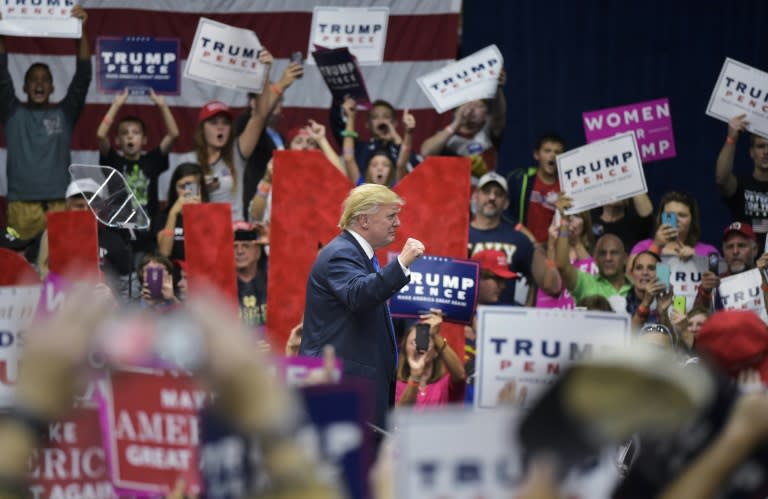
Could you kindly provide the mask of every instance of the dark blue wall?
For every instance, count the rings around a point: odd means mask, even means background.
[[[669,97],[675,135],[677,158],[646,164],[645,171],[654,206],[667,190],[686,190],[696,194],[702,209],[704,240],[719,245],[721,230],[730,220],[714,185],[714,164],[726,134],[726,124],[705,115],[708,100],[725,57],[730,57],[768,72],[768,2],[764,0],[713,1],[673,0],[618,1],[598,0],[464,0],[462,57],[495,42],[503,53],[508,77],[505,91],[508,102],[508,119],[501,152],[500,172],[532,164],[531,151],[537,135],[547,131],[556,131],[565,137],[570,147],[583,145],[585,140],[581,119],[581,112],[663,97]],[[744,137],[739,144],[735,173],[749,173],[752,167]]]

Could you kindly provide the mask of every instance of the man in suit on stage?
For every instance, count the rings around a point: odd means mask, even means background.
[[[408,267],[424,253],[424,245],[416,239],[408,238],[398,257],[385,266],[380,267],[374,252],[392,243],[400,223],[398,216],[404,201],[386,186],[374,184],[364,184],[353,189],[345,201],[339,225],[342,233],[321,250],[314,264],[308,281],[300,355],[320,356],[325,345],[332,345],[342,362],[344,377],[365,379],[373,384],[375,404],[374,424],[384,428],[388,409],[394,405],[397,346],[387,300],[410,281]]]

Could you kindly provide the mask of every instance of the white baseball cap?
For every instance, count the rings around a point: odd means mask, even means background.
[[[96,193],[100,189],[100,184],[91,178],[83,178],[72,181],[66,189],[65,197],[67,199],[74,196],[87,193],[88,194]],[[101,192],[98,197],[104,197]]]
[[[505,192],[508,192],[508,185],[506,179],[498,173],[492,171],[485,174],[479,179],[477,187],[480,188],[484,187],[488,183],[494,182],[499,184]]]

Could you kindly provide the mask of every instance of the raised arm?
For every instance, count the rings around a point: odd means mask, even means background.
[[[126,101],[128,96],[128,90],[124,89],[121,93],[116,94],[110,107],[104,116],[97,129],[97,138],[99,149],[101,156],[106,156],[109,152],[111,145],[108,136],[109,131],[114,120],[117,114]]]
[[[9,72],[8,65],[8,56],[6,52],[5,36],[0,35],[0,120],[4,123],[6,119],[14,108],[19,102],[16,96],[13,81]]]
[[[332,147],[327,139],[325,126],[322,125],[311,119],[310,118],[309,124],[306,128],[309,134],[316,142],[328,161],[336,167],[340,172],[348,177],[348,173],[337,153]]]
[[[570,262],[569,247],[570,247],[569,238],[570,234],[567,225],[562,224],[566,219],[564,211],[571,206],[571,199],[565,195],[561,195],[556,203],[556,207],[560,212],[562,222],[559,228],[558,237],[555,246],[555,263],[562,279],[563,283],[568,290],[573,290],[576,285],[578,275],[578,271],[574,265]]]
[[[653,205],[651,200],[647,193],[643,193],[633,197],[632,200],[635,210],[639,217],[644,218],[649,216],[653,211]]]
[[[160,143],[160,149],[163,154],[167,154],[180,134],[178,127],[171,110],[166,101],[164,96],[156,94],[153,89],[150,89],[150,98],[155,105],[159,108],[166,128],[166,133]]]
[[[724,196],[729,197],[735,193],[737,186],[737,180],[733,172],[734,160],[737,140],[741,131],[745,130],[749,123],[746,118],[746,114],[742,114],[729,120],[726,140],[722,147],[717,159],[716,166],[716,182],[721,192]]]
[[[680,473],[676,479],[656,498],[661,499],[674,499],[685,497],[704,499],[717,497],[727,479],[749,456],[754,449],[768,439],[768,396],[763,392],[744,394],[735,402],[726,425],[716,437],[690,465]]]
[[[403,113],[403,122],[405,130],[403,139],[398,156],[396,166],[395,180],[398,182],[408,173],[407,167],[413,147],[413,136],[416,124],[415,117],[406,109]]]
[[[421,315],[421,320],[430,325],[430,329],[429,333],[432,340],[438,357],[442,359],[450,375],[453,382],[466,381],[466,375],[463,363],[456,353],[451,347],[447,340],[440,333],[443,320],[441,311],[436,309],[431,309],[429,313]]]
[[[466,111],[466,105],[463,105],[457,109],[454,115],[454,119],[452,123],[425,140],[421,146],[421,156],[437,155],[441,153],[449,139],[453,136],[461,125]]]
[[[86,29],[87,13],[81,5],[77,4],[72,7],[71,16],[80,19],[82,23],[81,32],[81,36],[77,43],[77,57],[81,60],[90,60],[91,56],[90,46],[88,42]]]
[[[355,129],[356,105],[356,101],[350,97],[347,97],[344,102],[343,107],[346,114],[346,127],[342,134],[343,139],[342,143],[343,157],[346,167],[348,177],[355,185],[359,181],[360,175],[360,169],[355,156],[355,140],[357,136]]]
[[[495,143],[499,141],[506,125],[506,100],[503,88],[506,81],[506,71],[502,68],[498,81],[496,94],[490,105],[490,132],[491,138]]]
[[[263,90],[261,95],[267,98],[264,102],[265,108],[265,115],[270,114],[276,107],[282,95],[295,81],[303,76],[304,70],[302,65],[294,62],[289,64],[283,72],[279,80],[273,83]]]
[[[267,165],[266,171],[263,177],[258,183],[256,192],[253,196],[249,210],[249,213],[253,222],[264,222],[264,217],[266,210],[268,198],[271,192],[272,184],[273,161],[270,159]]]
[[[265,125],[267,114],[264,103],[265,98],[270,95],[271,86],[262,90],[262,98],[249,100],[251,107],[251,111],[250,116],[243,130],[237,139],[240,153],[243,158],[247,160],[253,154]],[[273,60],[271,53],[267,49],[262,49],[259,55],[259,62],[267,67],[267,74],[264,85],[266,87],[269,82],[269,74]]]

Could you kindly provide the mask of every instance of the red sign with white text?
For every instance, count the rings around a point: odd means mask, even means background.
[[[48,441],[33,452],[30,462],[30,494],[36,499],[61,498],[89,498],[108,499],[116,497],[108,476],[105,453],[99,421],[99,412],[96,406],[83,406],[72,410],[68,416],[57,422],[49,423]]]
[[[165,495],[171,490],[178,478],[184,478],[191,494],[199,494],[201,486],[198,452],[200,438],[198,412],[209,400],[208,392],[199,388],[192,377],[169,371],[147,369],[118,371],[110,374],[107,381],[109,392],[106,397],[102,424],[106,427],[105,440],[113,484],[120,492],[141,494],[148,493]]]

